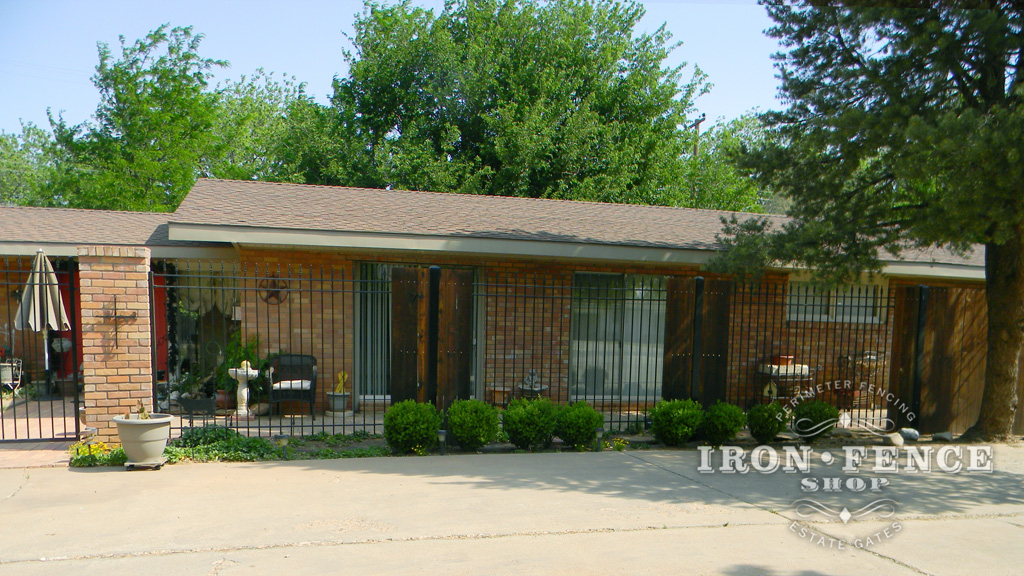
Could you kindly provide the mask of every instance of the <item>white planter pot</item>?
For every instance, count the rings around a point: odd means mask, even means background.
[[[129,417],[117,416],[112,419],[117,426],[120,441],[127,457],[126,466],[161,466],[165,461],[163,453],[169,438],[172,415],[155,413],[150,415],[149,419],[141,420],[135,415]]]
[[[350,393],[341,393],[327,392],[328,404],[328,410],[335,412],[344,412],[349,410],[349,405]]]

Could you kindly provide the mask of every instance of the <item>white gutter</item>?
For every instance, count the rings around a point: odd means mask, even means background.
[[[943,263],[923,262],[909,262],[901,261],[885,265],[881,272],[890,276],[913,276],[948,279],[985,280],[985,269],[981,266],[973,266]]]
[[[600,260],[608,260],[655,263],[704,264],[714,255],[710,251],[552,241],[544,241],[463,237],[316,231],[170,223],[168,232],[170,240],[224,242],[249,245],[261,245],[430,252]]]
[[[309,248],[330,248],[356,250],[379,250],[513,256],[542,258],[699,265],[707,264],[716,253],[706,250],[600,244],[543,240],[526,240],[447,236],[283,229],[261,227],[176,223],[171,222],[168,228],[169,239],[179,241],[220,242],[237,245]],[[906,276],[927,278],[985,280],[984,267],[930,262],[908,262],[900,261],[884,265],[882,272],[889,276]]]

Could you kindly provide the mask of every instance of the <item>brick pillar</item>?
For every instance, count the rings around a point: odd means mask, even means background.
[[[146,248],[100,246],[79,246],[78,251],[82,324],[82,358],[84,378],[84,403],[89,426],[97,427],[97,439],[110,443],[119,443],[113,417],[134,410],[140,399],[152,411],[151,326],[149,292],[150,249]],[[135,314],[134,318],[116,319],[112,316],[129,316]],[[115,321],[117,343],[115,347]]]

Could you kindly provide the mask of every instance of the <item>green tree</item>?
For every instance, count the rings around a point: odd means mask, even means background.
[[[238,81],[230,80],[215,90],[218,100],[216,118],[211,129],[214,136],[213,144],[203,157],[202,175],[210,177],[229,179],[301,182],[296,156],[290,153],[285,144],[292,128],[291,112],[312,101],[305,93],[304,83],[298,83],[294,77],[274,78],[274,74],[260,69],[250,77],[243,75]]]
[[[633,34],[644,9],[634,2],[567,0],[456,0],[437,15],[404,2],[394,6],[370,5],[355,22],[354,52],[347,55],[350,66],[348,76],[336,80],[331,117],[334,132],[358,144],[337,151],[334,164],[314,156],[303,159],[307,181],[484,194],[662,204],[669,204],[682,197],[683,157],[693,136],[682,129],[695,97],[709,88],[698,69],[689,81],[682,82],[683,67],[663,68],[663,62],[673,48],[664,26],[651,34]],[[304,149],[310,154],[332,150],[322,137]]]
[[[48,133],[32,123],[23,124],[21,134],[9,134],[0,132],[0,205],[27,205],[40,204],[47,196],[47,191],[55,176],[53,161],[52,141]]]
[[[778,58],[783,90],[792,107],[766,116],[781,139],[760,149],[751,164],[762,184],[790,196],[792,221],[777,229],[764,222],[733,223],[727,228],[733,263],[748,258],[804,263],[820,270],[823,277],[835,281],[878,267],[881,251],[897,255],[911,247],[940,246],[962,251],[977,243],[985,246],[986,296],[989,314],[986,380],[979,419],[969,432],[974,436],[996,438],[1009,436],[1018,400],[1019,360],[1024,342],[1024,157],[1024,113],[1020,105],[1024,91],[1019,63],[1024,45],[1024,10],[1017,2],[954,0],[940,3],[857,3],[823,6],[815,2],[764,2],[775,26],[768,31],[787,48]]]
[[[59,151],[57,162],[68,177],[61,190],[68,205],[79,207],[155,211],[173,210],[194,183],[203,159],[216,145],[213,129],[216,120],[217,96],[206,89],[213,69],[228,65],[224,62],[199,57],[198,48],[203,36],[193,34],[191,27],[169,29],[165,24],[129,46],[121,36],[121,58],[116,60],[107,44],[99,43],[99,63],[92,79],[100,94],[100,102],[93,120],[70,127],[61,116],[50,121]]]
[[[731,121],[715,125],[706,133],[701,135],[698,150],[684,157],[682,175],[679,185],[679,196],[671,204],[686,207],[751,212],[760,212],[770,198],[763,194],[755,182],[738,164],[743,148],[761,145],[766,137],[759,118],[753,114],[747,114]]]

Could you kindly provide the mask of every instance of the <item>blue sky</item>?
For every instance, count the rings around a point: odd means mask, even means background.
[[[307,92],[325,103],[331,91],[331,79],[347,71],[341,51],[350,44],[343,34],[351,32],[354,15],[362,10],[362,0],[293,0],[289,2],[258,0],[169,0],[158,2],[111,0],[0,0],[0,131],[19,133],[21,120],[47,127],[46,109],[50,108],[73,124],[87,120],[95,110],[99,96],[90,79],[98,60],[96,46],[98,40],[110,44],[115,54],[119,54],[118,35],[132,42],[160,25],[191,26],[206,36],[199,51],[204,57],[228,60],[232,67],[217,72],[219,80],[250,74],[258,68],[291,75],[307,83]],[[664,22],[682,47],[674,52],[668,63],[673,65],[683,61],[702,67],[714,85],[713,92],[697,101],[698,111],[706,113],[709,120],[734,118],[757,106],[763,110],[780,107],[776,99],[777,82],[770,57],[778,46],[762,33],[770,24],[763,8],[748,0],[689,1],[644,0],[647,12],[639,31],[653,31]],[[440,8],[444,0],[412,0],[415,5]]]

